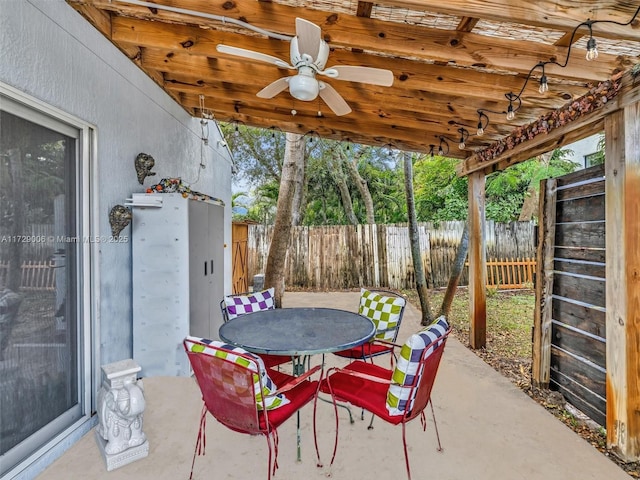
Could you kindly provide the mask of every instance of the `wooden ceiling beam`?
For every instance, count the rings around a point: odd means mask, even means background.
[[[566,57],[566,48],[532,42],[485,36],[469,33],[402,24],[315,10],[305,10],[305,18],[321,27],[325,39],[335,48],[356,48],[402,58],[414,57],[426,61],[436,61],[468,67],[481,65],[489,69],[526,73],[540,61],[555,60],[563,64]],[[240,19],[261,28],[290,35],[294,34],[294,18],[301,13],[297,8],[273,3],[267,4],[246,0],[224,3],[222,7],[199,0],[181,0],[179,6],[205,12]],[[553,65],[547,65],[547,74],[576,79],[604,80],[632,65],[632,60],[620,56],[601,54],[598,62],[587,62],[583,52],[576,51],[564,69]],[[176,14],[159,10],[152,15],[148,9],[137,8],[116,2],[111,3],[105,0],[86,0],[105,9],[126,10],[126,14],[155,19],[159,34],[163,29],[162,18],[175,18]],[[228,34],[236,43],[224,42],[244,49],[246,40],[255,36]],[[219,28],[222,23],[209,21],[212,28]]]
[[[212,112],[217,121],[235,122],[267,129],[274,128],[284,131],[313,135],[331,139],[371,145],[400,147],[400,145],[411,145],[412,151],[421,152],[428,152],[429,144],[423,141],[422,132],[402,127],[398,129],[399,135],[390,143],[387,128],[380,131],[377,127],[372,130],[366,130],[365,125],[334,122],[322,117],[317,117],[313,111],[301,111],[294,116],[287,110],[262,109],[229,99],[217,99],[210,101],[205,99],[205,107]],[[185,105],[190,105],[194,108],[198,108],[200,98],[196,95],[186,95],[181,99]]]
[[[402,125],[384,125],[379,123],[373,124],[364,120],[342,117],[317,116],[317,109],[313,103],[310,105],[305,102],[296,102],[296,115],[291,114],[291,105],[287,102],[283,105],[278,103],[274,104],[265,103],[259,104],[248,103],[234,98],[222,97],[212,98],[204,97],[204,107],[213,111],[225,110],[254,116],[258,112],[270,112],[269,122],[275,120],[293,125],[302,124],[307,128],[307,132],[321,133],[325,131],[337,131],[343,140],[350,139],[364,131],[372,137],[385,138],[390,128],[394,130],[397,139],[409,141],[414,141],[418,144],[427,143],[432,143],[437,134],[421,128],[417,129]],[[198,94],[184,94],[180,96],[184,105],[198,110],[200,99]],[[462,156],[468,156],[473,152],[467,152]]]
[[[500,101],[504,100],[503,94],[510,91],[519,91],[524,83],[524,78],[516,76],[474,71],[470,69],[455,68],[406,60],[398,60],[382,57],[362,55],[342,50],[332,52],[330,58],[331,64],[346,65],[366,65],[371,67],[391,69],[395,76],[394,85],[409,89],[431,91],[439,93],[457,93],[464,91],[466,95],[481,98],[494,98]],[[214,46],[225,41],[230,34],[176,25],[166,25],[161,29],[144,21],[119,18],[113,20],[113,40],[121,45],[136,45],[158,49],[168,49],[174,52],[183,52],[192,55],[202,55],[211,58],[225,58],[251,64],[251,60],[240,60],[236,57],[218,54]],[[248,38],[243,47],[252,50],[261,51],[280,58],[288,58],[288,44],[275,40]],[[546,97],[552,97],[556,91],[561,102],[580,95],[586,91],[587,85],[573,85],[558,83],[556,77],[548,74],[551,91]],[[537,86],[532,90],[537,96]],[[534,87],[535,81],[531,80],[530,84]]]
[[[270,119],[277,119],[293,123],[302,122],[309,127],[309,131],[316,131],[331,128],[341,132],[345,136],[350,138],[358,132],[366,132],[370,135],[382,138],[392,131],[395,138],[408,141],[419,139],[419,143],[429,144],[436,143],[439,135],[449,136],[452,142],[458,143],[456,132],[442,131],[441,123],[431,120],[425,119],[411,123],[399,121],[395,118],[356,116],[358,117],[336,117],[324,103],[321,107],[322,117],[317,117],[318,107],[318,102],[291,102],[287,99],[274,98],[269,101],[257,101],[253,95],[243,92],[235,91],[232,96],[217,92],[204,96],[205,107],[213,110],[221,105],[227,105],[235,111],[261,111],[270,113]],[[186,107],[194,109],[198,108],[200,91],[192,92],[187,91],[179,96]],[[460,152],[458,156],[463,158],[471,155],[472,138],[469,142],[470,148],[467,152]],[[297,112],[294,116],[292,110]]]
[[[305,102],[295,101],[290,97],[281,95],[268,100],[258,99],[252,91],[237,85],[226,85],[226,87],[214,88],[196,84],[190,84],[168,80],[164,87],[184,99],[184,95],[202,95],[209,101],[227,100],[232,99],[245,105],[266,110],[272,109],[284,111],[294,109],[299,112],[306,112],[314,117],[321,110],[327,121],[343,121],[334,116],[330,109],[321,101]],[[374,128],[389,129],[395,131],[399,125],[413,129],[423,138],[431,137],[431,144],[435,139],[437,135],[449,136],[457,145],[459,136],[458,125],[449,125],[440,118],[426,114],[422,114],[387,108],[383,111],[374,105],[349,102],[361,121],[357,122]],[[467,142],[470,150],[482,148],[496,138],[501,138],[501,135],[492,135],[488,128],[487,134],[481,138],[475,137],[475,128],[468,128],[470,136]],[[354,123],[349,117],[344,117],[345,121],[350,125]],[[510,130],[505,128],[502,135]]]
[[[477,120],[477,108],[499,110],[507,105],[485,100],[472,105],[462,91],[456,92],[456,96],[446,96],[429,92],[411,90],[391,89],[334,81],[333,84],[349,103],[355,102],[368,105],[382,116],[389,107],[410,112],[408,116],[422,112],[444,121],[451,120],[475,128]],[[198,85],[213,87],[217,84],[224,85],[246,85],[253,88],[254,95],[267,84],[283,76],[282,72],[275,68],[259,65],[243,66],[249,74],[238,76],[234,72],[243,67],[229,68],[226,64],[220,65],[220,61],[182,54],[166,56],[160,50],[144,49],[139,61],[143,68],[170,73],[177,77],[178,82],[183,81]],[[546,112],[549,104],[536,105],[529,102],[518,114],[517,123],[527,123],[528,119],[533,119]],[[492,116],[492,122],[496,125],[506,121],[502,115]],[[510,123],[509,128],[514,124]]]
[[[587,20],[603,20],[624,23],[628,22],[638,7],[635,2],[625,2],[624,7],[619,2],[608,1],[590,2],[576,2],[572,0],[538,0],[531,2],[520,0],[442,0],[382,0],[380,3],[386,6],[404,8],[413,10],[435,12],[460,17],[472,15],[486,21],[497,22],[507,22],[569,32],[573,31],[579,24]],[[624,26],[608,23],[596,24],[593,29],[595,34],[604,38],[615,39],[633,39],[640,42],[640,19],[637,18],[632,26]]]
[[[444,126],[438,130],[438,134],[457,136],[457,129],[462,126],[475,136],[477,117],[475,110],[465,110],[463,105],[452,113],[444,107],[440,111],[428,109],[429,105],[425,105],[423,109],[405,107],[406,102],[382,95],[379,99],[368,97],[352,97],[345,95],[348,102],[358,117],[366,117],[368,122],[376,122],[380,119],[386,119],[386,122],[402,122],[408,125],[415,124],[416,128],[423,128],[423,124],[437,122]],[[192,77],[178,74],[164,73],[164,88],[173,93],[182,92],[198,93],[210,97],[220,97],[240,98],[247,103],[268,105],[277,102],[282,102],[290,108],[296,108],[302,102],[296,101],[285,92],[271,99],[263,100],[255,96],[256,87],[229,82],[213,83],[199,77]],[[488,145],[493,140],[509,133],[514,126],[513,122],[507,123],[503,115],[494,116],[481,141],[470,141],[469,144]],[[539,117],[542,110],[518,118],[518,124],[527,123]],[[329,112],[324,103],[320,103],[321,110]],[[317,109],[318,102],[308,102]],[[473,116],[472,122],[464,120]]]
[[[480,19],[472,17],[468,17],[464,16],[466,17],[462,17],[456,29],[457,31],[471,32],[473,29],[477,24],[479,20]]]

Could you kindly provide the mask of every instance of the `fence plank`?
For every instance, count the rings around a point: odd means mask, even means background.
[[[408,289],[415,288],[415,277],[409,244],[407,224],[386,225],[293,227],[285,270],[285,284],[290,287],[316,289],[356,288],[362,286]],[[487,222],[488,239],[487,256],[498,261],[512,259],[509,272],[506,266],[494,267],[506,269],[502,273],[487,268],[489,285],[498,285],[502,288],[518,288],[532,286],[535,269],[535,248],[533,239],[534,227],[533,222],[514,222],[507,224]],[[449,221],[437,223],[421,222],[418,227],[421,254],[428,287],[439,288],[447,285],[465,222]],[[249,281],[258,273],[263,273],[273,230],[271,226],[250,225],[248,239],[248,257]],[[464,268],[459,285],[468,285],[468,269]]]

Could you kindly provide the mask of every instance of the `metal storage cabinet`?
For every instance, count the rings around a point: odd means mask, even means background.
[[[181,344],[186,335],[218,339],[218,329],[222,323],[219,302],[223,296],[224,222],[224,207],[215,203],[185,198],[179,193],[134,194],[130,204],[133,208],[132,233],[133,336],[134,359],[141,367],[141,376],[187,376],[191,374],[189,362]]]

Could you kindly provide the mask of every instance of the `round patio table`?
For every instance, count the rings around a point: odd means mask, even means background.
[[[253,353],[292,356],[305,356],[335,352],[360,345],[371,339],[376,331],[372,320],[353,312],[328,308],[297,307],[295,308],[283,308],[254,312],[240,316],[223,324],[218,331],[221,340],[243,348]]]

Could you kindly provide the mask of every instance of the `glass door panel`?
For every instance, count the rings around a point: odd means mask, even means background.
[[[64,124],[57,128],[50,118],[47,127],[35,117],[18,115],[2,110],[0,114],[0,449],[0,475],[19,463],[80,417],[82,409],[80,391],[78,299],[78,258],[80,243],[76,219],[78,134]]]

